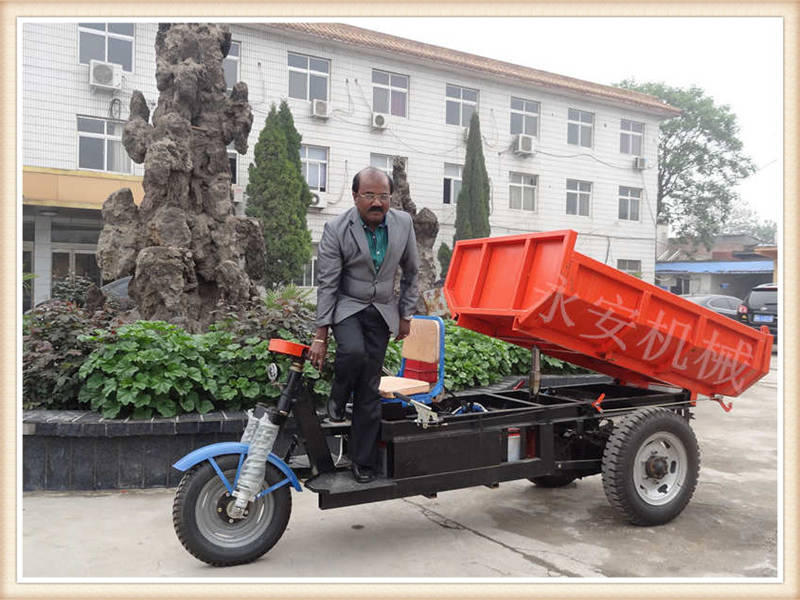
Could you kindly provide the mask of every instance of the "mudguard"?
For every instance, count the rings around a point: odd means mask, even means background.
[[[247,454],[249,450],[249,445],[238,442],[222,442],[209,445],[199,448],[184,456],[172,465],[176,469],[180,471],[185,471],[191,468],[197,464],[209,459],[224,455],[233,454]],[[290,467],[281,459],[272,453],[269,453],[267,461],[275,466],[286,476],[293,487],[298,491],[302,491],[302,488],[296,476]]]

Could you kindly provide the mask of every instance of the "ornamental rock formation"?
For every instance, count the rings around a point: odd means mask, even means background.
[[[137,208],[127,187],[110,195],[103,205],[104,226],[98,242],[97,261],[105,280],[134,275],[128,289],[142,319],[168,321],[194,332],[204,330],[220,300],[232,306],[242,306],[258,295],[257,285],[263,275],[266,260],[261,227],[258,220],[234,215],[227,147],[232,141],[237,152],[244,154],[253,119],[246,83],[238,82],[227,95],[222,63],[230,47],[231,36],[228,25],[192,24],[160,24],[156,39],[158,105],[151,115],[142,92],[134,91],[130,103],[130,113],[121,141],[133,161],[144,165],[144,200]]]

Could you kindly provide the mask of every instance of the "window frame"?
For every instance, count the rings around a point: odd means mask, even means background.
[[[566,181],[566,195],[565,214],[569,216],[575,216],[591,218],[592,204],[593,182],[582,180],[568,178]],[[576,194],[576,213],[569,213],[569,197],[570,193]],[[586,201],[587,209],[586,214],[582,214],[580,210],[581,204],[581,195],[586,195],[587,197]],[[581,189],[581,184],[588,184],[589,188],[588,191]],[[573,182],[577,185],[576,189],[570,189],[570,183]]]
[[[516,96],[511,96],[510,103],[509,130],[511,135],[518,135],[520,134],[529,135],[538,139],[539,135],[541,118],[541,102],[528,99]],[[522,116],[522,127],[523,131],[517,132],[513,131],[513,123],[512,119],[514,114],[518,114]],[[535,133],[526,133],[526,117],[534,117],[536,121]],[[526,109],[528,103],[532,103],[536,105],[538,112],[534,113],[528,112]],[[523,101],[523,110],[513,108],[514,100]]]
[[[401,158],[407,171],[408,167],[408,157],[397,155],[392,155],[370,152],[370,166],[381,170],[388,174],[391,178],[393,170],[393,160],[396,158]],[[374,164],[376,158],[386,159],[386,163],[388,166],[388,170],[381,166]]]
[[[641,210],[643,189],[629,186],[618,186],[618,220],[634,222],[641,222]],[[631,203],[635,200],[637,204],[637,218],[635,219],[631,218]],[[626,208],[626,216],[622,217],[622,210],[623,202],[625,202]],[[631,194],[637,190],[639,194],[637,198]],[[623,194],[623,190],[627,190],[627,194]]]
[[[236,74],[234,84],[240,81],[241,73],[241,57],[242,43],[237,40],[231,40],[231,49],[234,45],[238,46],[238,54],[235,58],[231,57],[230,52],[223,60],[223,80],[224,78],[224,67],[225,61],[231,61],[236,63]],[[233,86],[230,87],[229,88],[226,81],[226,92],[230,92],[233,88]]]
[[[536,213],[538,210],[538,190],[539,184],[538,179],[538,175],[511,171],[509,174],[509,204],[508,209],[528,213]],[[520,188],[520,207],[516,208],[511,205],[512,200],[511,187]],[[533,189],[533,209],[525,209],[525,189]],[[525,178],[533,178],[534,182],[532,185],[526,184]],[[522,182],[516,182],[511,179],[515,176],[522,178]]]
[[[409,118],[408,114],[409,110],[410,76],[405,74],[385,70],[373,67],[371,74],[371,80],[373,92],[372,105],[372,111],[375,113],[387,114],[394,117],[403,118]],[[374,90],[376,87],[388,90],[388,111],[383,111],[375,109],[375,101]],[[397,115],[392,112],[392,91],[402,92],[405,96],[404,107],[404,115]],[[403,77],[406,79],[406,88],[400,88],[392,85],[392,76]],[[383,84],[374,81],[374,76],[375,72],[382,73],[389,76],[389,84]]]
[[[315,247],[310,261],[303,266],[303,273],[300,278],[294,278],[291,283],[298,287],[309,288],[317,287],[318,276],[317,269],[317,264],[316,247]],[[307,275],[310,279],[310,283],[307,283]]]
[[[319,146],[312,144],[301,144],[300,150],[301,172],[309,188],[313,192],[322,193],[326,193],[330,187],[328,183],[330,158],[330,148],[325,146]],[[310,159],[310,161],[317,165],[318,170],[317,174],[319,182],[320,171],[318,165],[325,164],[325,183],[324,188],[316,187],[312,187],[308,182],[308,172],[309,166],[308,149],[310,148],[325,150],[326,157],[324,161],[317,159]]]
[[[633,275],[637,274],[642,275],[642,263],[641,259],[617,259],[617,270]],[[623,268],[622,263],[634,263],[638,264],[638,269]]]
[[[463,179],[463,173],[464,165],[460,165],[455,163],[444,163],[443,174],[443,205],[455,206],[457,203],[458,194],[454,192],[454,187],[453,182],[455,181],[459,182],[459,193]],[[459,173],[458,177],[448,176],[447,171],[447,166],[458,168]],[[445,202],[444,195],[444,190],[447,180],[450,180],[449,191],[449,200]]]
[[[595,113],[575,108],[568,107],[567,123],[568,127],[567,144],[592,149],[594,148]],[[573,126],[578,128],[578,142],[569,142],[570,134],[570,130]],[[582,144],[584,128],[589,128],[589,145]],[[588,123],[582,119],[583,115],[589,115],[592,122]],[[569,112],[574,111],[578,113],[577,119],[572,119]]]
[[[229,148],[226,150],[228,159],[230,165],[232,160],[235,168],[231,170],[231,185],[238,185],[239,176],[238,178],[239,171],[238,166],[239,153],[234,149]]]
[[[644,150],[644,145],[645,123],[640,121],[636,121],[631,119],[620,118],[620,153],[639,157],[643,156]],[[638,137],[640,146],[638,154],[633,151],[633,139]],[[623,139],[627,137],[628,139],[629,150],[627,151],[623,150]],[[641,125],[641,132],[637,132],[632,129],[633,124]],[[623,127],[626,122],[630,124],[631,129],[624,129]]]
[[[108,59],[108,50],[109,38],[118,39],[131,42],[131,68],[128,72],[121,64],[124,73],[135,73],[136,41],[136,22],[126,23],[133,26],[133,34],[129,36],[125,34],[120,34],[108,31],[109,22],[103,22],[104,30],[102,31],[98,29],[83,27],[81,23],[77,23],[77,56],[79,65],[89,65],[90,63],[81,61],[81,32],[97,35],[102,35],[104,38],[104,59],[88,59],[91,60],[102,60],[102,62],[110,62]],[[123,22],[112,22],[110,23],[123,24]]]
[[[445,124],[463,128],[469,127],[469,121],[464,125],[464,113],[463,108],[465,104],[473,106],[473,112],[479,112],[480,90],[476,88],[470,88],[457,84],[446,83],[445,84]],[[453,102],[458,103],[459,111],[459,124],[447,122],[447,102]],[[476,98],[475,102],[463,99],[463,93],[465,90],[475,92]],[[447,87],[459,88],[459,99],[447,95]]]
[[[312,73],[318,76],[324,76],[326,80],[326,94],[325,99],[319,99],[326,102],[330,102],[331,82],[331,73],[332,61],[331,59],[293,51],[287,49],[287,97],[294,100],[299,100],[309,102],[313,100],[310,96],[310,78]],[[293,71],[305,74],[306,79],[305,92],[305,98],[299,98],[291,95],[290,74]],[[289,57],[291,54],[306,58],[309,64],[305,69],[293,66],[289,64]],[[328,66],[328,72],[323,72],[311,69],[311,59],[325,61]]]
[[[133,175],[134,171],[133,162],[122,144],[122,133],[117,137],[109,136],[107,126],[109,122],[124,127],[125,122],[107,118],[76,114],[76,164],[77,170],[104,173],[110,173],[124,175]],[[86,137],[94,139],[101,139],[104,141],[103,148],[103,155],[104,169],[96,169],[80,166],[81,153],[80,146],[81,137]],[[121,150],[127,158],[130,170],[126,172],[124,171],[116,171],[108,169],[108,144],[109,140],[119,142]],[[103,122],[104,133],[100,133],[80,131],[78,121],[80,119],[89,119]]]

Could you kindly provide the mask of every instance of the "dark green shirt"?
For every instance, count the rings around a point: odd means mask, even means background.
[[[388,230],[385,220],[373,231],[364,223],[363,218],[361,221],[367,240],[371,256],[376,272],[379,271],[386,254],[388,246]]]

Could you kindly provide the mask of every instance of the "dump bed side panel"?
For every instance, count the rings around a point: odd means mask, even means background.
[[[526,347],[537,346],[546,353],[635,385],[665,383],[705,394],[738,395],[769,371],[772,339],[765,330],[755,330],[574,251],[576,233],[572,231],[553,232],[472,240],[457,243],[445,286],[445,297],[459,325]]]

